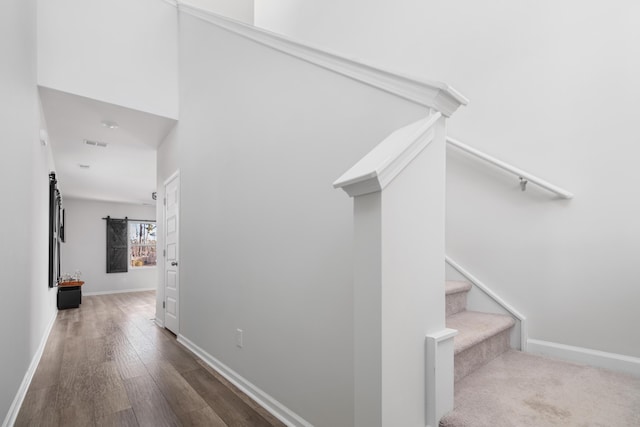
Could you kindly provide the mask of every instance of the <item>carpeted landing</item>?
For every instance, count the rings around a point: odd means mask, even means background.
[[[610,427],[640,427],[640,378],[592,367],[565,362],[516,351],[510,350],[455,383],[455,409],[441,420],[440,427],[545,427],[549,426]]]

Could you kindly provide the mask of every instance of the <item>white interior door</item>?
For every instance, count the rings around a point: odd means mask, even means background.
[[[164,264],[165,304],[165,327],[177,335],[179,332],[179,186],[179,175],[175,175],[165,183],[164,216],[165,251],[166,255]]]

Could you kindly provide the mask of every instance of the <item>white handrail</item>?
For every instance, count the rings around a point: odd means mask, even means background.
[[[565,199],[570,199],[574,197],[572,193],[520,169],[484,153],[461,142],[448,136],[447,138],[447,143],[466,152],[486,161],[494,165],[519,177],[521,181],[521,185],[523,192],[528,182],[533,183],[552,192]]]

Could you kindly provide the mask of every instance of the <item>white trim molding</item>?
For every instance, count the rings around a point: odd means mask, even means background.
[[[441,331],[426,336],[426,352],[427,358],[426,365],[427,385],[428,389],[426,394],[427,398],[426,409],[427,427],[437,427],[441,418],[454,407],[454,348],[453,339],[458,334],[457,330],[446,328]]]
[[[602,351],[534,339],[528,339],[528,352],[556,358],[564,360],[588,365],[634,375],[640,377],[640,358]]]
[[[386,187],[408,164],[434,140],[435,133],[434,126],[442,116],[438,112],[427,117],[395,131],[379,144],[332,184],[334,188],[342,188],[349,196],[353,197],[380,191]]]
[[[450,86],[444,83],[411,77],[395,72],[365,64],[359,61],[349,58],[298,42],[290,38],[230,19],[196,7],[178,2],[178,10],[208,22],[218,27],[276,50],[371,86],[403,98],[420,105],[435,109],[442,112],[445,116],[450,117],[461,105],[465,105],[469,102],[464,96]]]
[[[142,292],[149,291],[156,291],[156,290],[155,286],[151,288],[130,289],[118,290],[107,291],[89,292],[83,292],[82,295],[85,296],[93,296],[104,295],[124,293]]]
[[[10,427],[14,425],[21,407],[24,401],[27,392],[42,356],[48,339],[56,319],[58,310],[55,311],[46,328],[40,343],[25,374],[25,375],[16,395],[2,424],[2,427]]]
[[[274,398],[256,386],[208,353],[190,340],[182,335],[178,335],[177,341],[183,345],[243,392],[273,415],[289,427],[312,427],[314,426],[279,402]]]
[[[447,255],[445,255],[445,261],[452,267],[479,289],[494,301],[501,306],[520,322],[520,349],[523,351],[527,351],[528,339],[526,324],[526,317],[512,306],[505,301],[494,292],[480,280],[460,265]]]

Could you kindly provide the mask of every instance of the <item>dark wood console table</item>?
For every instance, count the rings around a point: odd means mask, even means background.
[[[64,282],[59,282],[58,286],[57,305],[59,310],[73,308],[78,308],[81,303],[82,294],[81,292],[81,288],[84,283],[83,281],[66,281]]]

